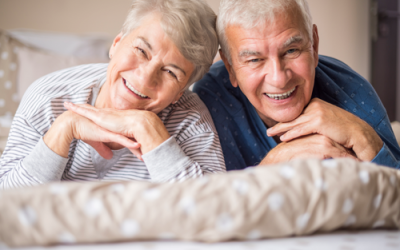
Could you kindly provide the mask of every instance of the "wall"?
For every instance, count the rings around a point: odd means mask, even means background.
[[[331,56],[342,60],[367,79],[370,80],[370,64],[371,58],[369,20],[369,0],[308,0],[314,23],[317,24],[320,38],[320,54]]]
[[[119,31],[129,8],[131,0],[0,0],[0,29],[6,29],[25,28],[50,31],[56,31],[76,33],[100,33],[115,36]],[[308,0],[314,21],[319,26],[320,42],[320,54],[336,57],[349,65],[366,78],[370,80],[369,9],[369,0]],[[215,11],[218,11],[219,0],[206,0]]]

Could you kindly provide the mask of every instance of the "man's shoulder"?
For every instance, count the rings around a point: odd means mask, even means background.
[[[372,85],[363,77],[344,63],[339,60],[325,56],[320,56],[318,66],[316,70],[316,77],[313,97],[317,97],[330,103],[340,107],[368,122],[374,128],[382,119],[387,114],[379,98]]]
[[[209,72],[199,81],[195,83],[193,91],[198,94],[200,98],[205,104],[210,111],[214,118],[214,113],[220,116],[221,112],[233,115],[243,108],[247,100],[243,93],[241,91],[239,87],[233,87],[231,83],[229,78],[229,74],[223,62],[219,61],[212,65]]]
[[[228,89],[233,88],[230,82],[229,78],[229,74],[222,60],[213,64],[210,68],[209,72],[205,74],[203,78],[197,82],[195,84],[193,89],[196,93],[202,89]]]

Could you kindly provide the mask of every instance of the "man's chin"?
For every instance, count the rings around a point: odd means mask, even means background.
[[[268,127],[272,127],[278,123],[283,123],[290,122],[294,120],[300,116],[302,112],[302,109],[301,111],[293,110],[293,109],[288,112],[288,110],[281,110],[273,112],[274,111],[266,113],[265,115],[264,112],[257,111],[260,117],[263,121]]]
[[[285,123],[290,122],[294,120],[300,116],[301,115],[301,111],[300,113],[291,114],[275,115],[269,120],[271,121],[267,123],[265,123],[271,127],[279,123]]]

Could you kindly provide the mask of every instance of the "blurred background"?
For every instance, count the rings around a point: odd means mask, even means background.
[[[399,0],[308,0],[313,18],[314,23],[318,26],[320,38],[320,54],[331,56],[342,60],[374,85],[389,114],[391,120],[400,120],[400,90],[398,83],[398,54],[397,43],[399,34],[398,15]],[[111,42],[113,37],[118,34],[130,6],[131,0],[0,0],[0,30],[7,30],[15,40],[13,46],[17,48],[21,47],[21,43],[25,46],[49,54],[63,56],[58,62],[66,60],[66,63],[57,66],[60,67],[72,65],[76,63],[107,60],[107,49]],[[9,102],[1,101],[1,91],[11,90],[16,93],[8,95],[16,105],[20,98],[21,92],[28,86],[18,86],[11,81],[2,83],[6,88],[0,90],[0,116],[5,115],[5,106],[9,106]],[[43,72],[40,70],[33,70],[33,66],[28,64],[22,65],[17,64],[18,68],[34,71],[32,77],[36,77],[35,72]],[[219,0],[206,0],[216,13],[218,13]],[[17,78],[29,82],[31,78],[25,79],[29,74],[17,74]],[[76,49],[84,43],[89,45],[93,50],[83,49]],[[25,52],[24,57],[32,58],[36,56]],[[57,63],[52,63],[45,69],[51,69]],[[24,59],[17,55],[15,63]],[[0,71],[0,81],[6,73]],[[58,41],[58,47],[51,44]],[[47,41],[46,45],[41,47]]]

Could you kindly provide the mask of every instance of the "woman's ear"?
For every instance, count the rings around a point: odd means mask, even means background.
[[[122,39],[123,35],[122,33],[119,33],[114,39],[109,51],[109,57],[111,60],[119,44]]]
[[[172,104],[176,104],[179,100],[183,94],[185,92],[183,91],[179,93],[174,100]]]

